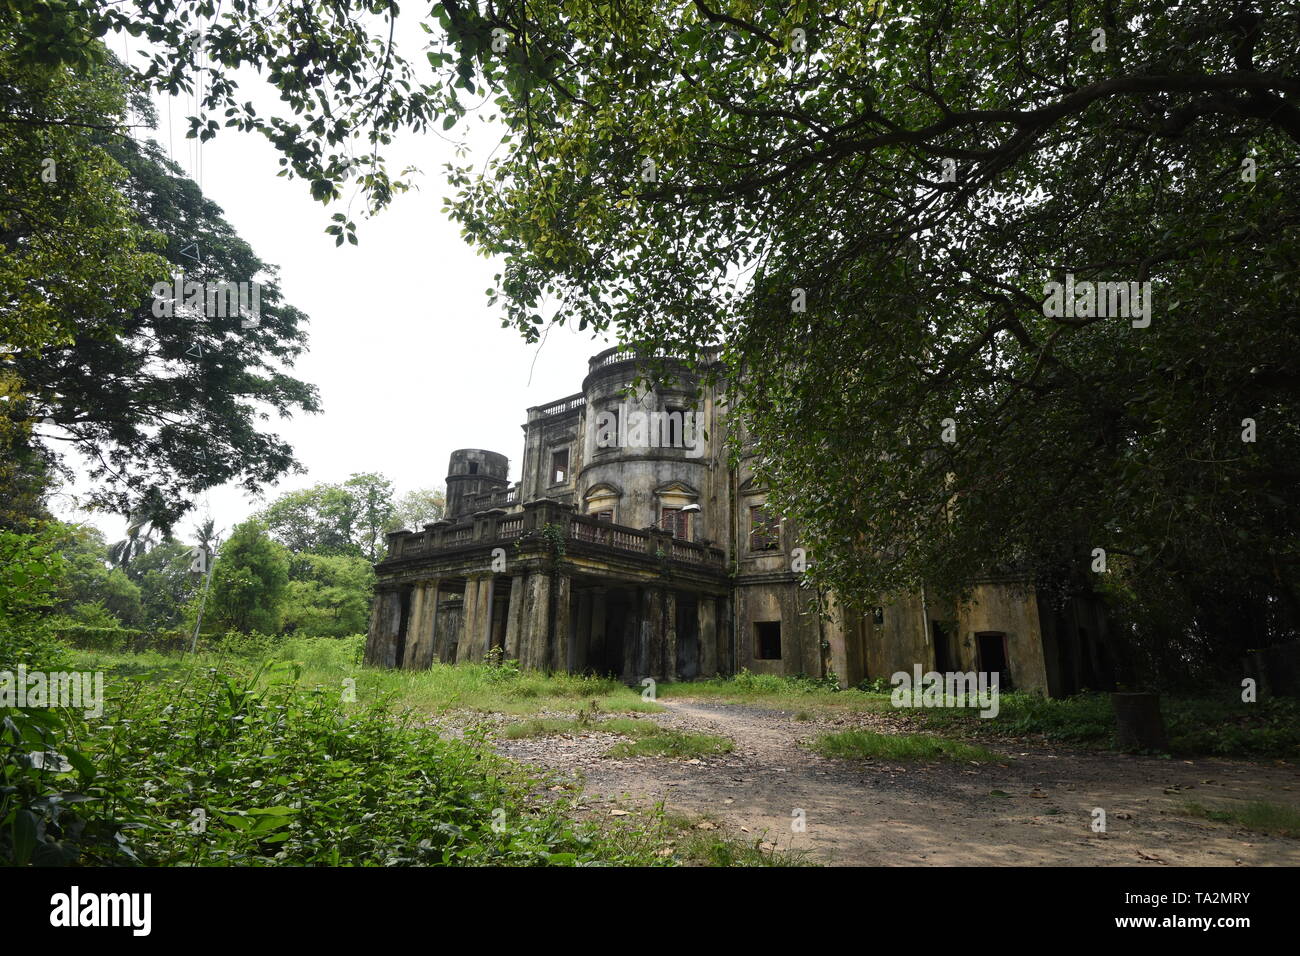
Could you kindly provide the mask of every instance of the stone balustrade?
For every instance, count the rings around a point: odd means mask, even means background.
[[[572,506],[543,499],[525,504],[522,511],[511,512],[501,508],[489,508],[457,522],[445,519],[425,525],[421,532],[395,531],[388,535],[388,562],[465,548],[486,546],[501,542],[510,542],[542,533],[547,527],[555,528],[555,537],[560,539],[712,570],[722,570],[726,558],[720,549],[675,538],[666,530],[654,528],[638,529],[602,521],[592,516],[574,514]]]

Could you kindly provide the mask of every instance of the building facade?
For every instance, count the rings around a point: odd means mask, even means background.
[[[745,457],[733,468],[726,453],[729,425],[715,380],[683,362],[664,358],[670,384],[628,394],[644,363],[631,351],[615,348],[593,356],[580,392],[527,411],[521,479],[511,486],[506,456],[479,448],[454,451],[448,468],[445,519],[389,535],[388,557],[376,566],[378,582],[366,649],[368,664],[425,669],[436,659],[445,662],[517,659],[524,668],[614,674],[627,682],[685,680],[740,672],[836,677],[843,686],[912,669],[999,671],[1006,686],[1056,695],[1105,686],[1109,676],[1104,615],[1093,604],[1051,609],[1018,582],[980,582],[963,601],[936,601],[923,594],[884,601],[864,614],[848,610],[804,584],[794,527],[766,510],[766,494]]]

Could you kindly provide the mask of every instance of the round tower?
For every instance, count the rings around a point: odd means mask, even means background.
[[[451,452],[446,480],[446,509],[448,518],[455,519],[475,510],[470,499],[479,494],[505,489],[508,485],[508,457],[492,451],[480,449],[460,449]]]

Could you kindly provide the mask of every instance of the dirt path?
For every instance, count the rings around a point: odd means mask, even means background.
[[[661,701],[669,710],[652,718],[675,729],[723,735],[735,741],[733,753],[689,761],[654,758],[611,759],[603,756],[617,738],[601,733],[498,741],[499,751],[515,759],[584,778],[587,801],[664,801],[669,808],[709,817],[732,835],[808,852],[818,862],[843,865],[1300,865],[1300,840],[1260,835],[1234,826],[1180,816],[1172,811],[1191,801],[1211,807],[1260,799],[1300,807],[1300,775],[1293,764],[1212,759],[1167,760],[1029,746],[1013,750],[995,744],[990,748],[1014,758],[1004,765],[854,763],[817,757],[804,744],[819,733],[857,726],[891,730],[888,719],[869,715],[796,721],[792,714],[708,701],[676,699]],[[1107,833],[1092,833],[1093,808],[1106,810]],[[794,811],[804,811],[805,831],[794,832]]]

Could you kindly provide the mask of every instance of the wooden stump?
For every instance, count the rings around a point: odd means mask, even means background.
[[[1158,694],[1139,692],[1116,692],[1111,694],[1116,720],[1117,729],[1116,736],[1117,749],[1124,751],[1147,750],[1168,751],[1168,741],[1161,713]]]

